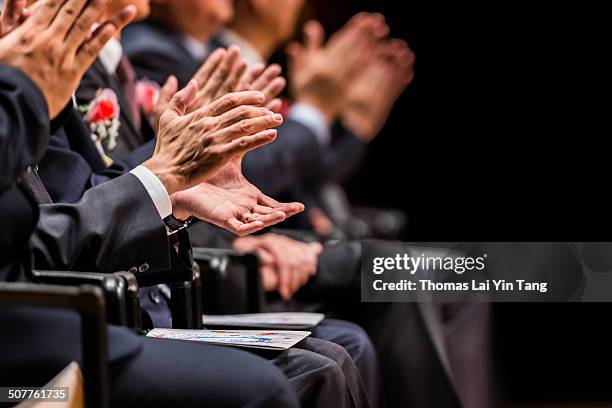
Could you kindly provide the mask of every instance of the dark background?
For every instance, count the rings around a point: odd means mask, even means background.
[[[394,36],[405,39],[416,53],[415,79],[398,102],[383,133],[372,143],[363,166],[346,184],[352,200],[356,204],[403,209],[410,216],[405,238],[413,240],[606,240],[612,230],[609,193],[610,187],[610,125],[601,123],[610,109],[610,94],[603,92],[602,83],[595,76],[600,65],[594,60],[604,58],[610,47],[603,44],[605,23],[603,10],[577,3],[560,5],[550,2],[443,3],[424,1],[341,0],[311,2],[312,9],[330,32],[339,27],[357,10],[380,11],[385,15]]]
[[[603,7],[585,2],[460,2],[344,0],[340,1],[310,1],[311,9],[331,32],[342,25],[356,10],[379,11],[385,15],[394,36],[405,39],[416,53],[415,80],[399,100],[383,133],[372,143],[362,167],[345,183],[353,204],[404,209],[410,219],[404,240],[445,241],[612,241],[610,110],[609,70],[603,64],[611,50],[609,26]],[[515,401],[580,402],[612,400],[608,373],[612,364],[612,343],[609,332],[612,310],[609,304],[497,304],[494,308],[494,350],[502,394]]]

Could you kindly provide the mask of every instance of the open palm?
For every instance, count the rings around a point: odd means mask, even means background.
[[[173,195],[173,208],[175,208],[175,215],[180,218],[185,218],[190,215],[224,228],[233,233],[240,236],[248,235],[264,228],[278,223],[293,215],[303,211],[304,207],[301,203],[280,203],[264,194],[247,180],[243,175],[241,169],[242,156],[236,156],[221,169],[205,182],[199,184],[192,188]]]

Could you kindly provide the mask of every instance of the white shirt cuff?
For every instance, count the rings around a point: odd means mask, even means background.
[[[312,132],[314,133],[321,146],[329,146],[331,142],[331,127],[324,115],[318,108],[306,103],[297,103],[291,107],[288,117],[306,127]]]
[[[172,206],[170,198],[163,184],[155,174],[146,167],[142,165],[140,165],[130,171],[130,173],[137,177],[146,189],[154,204],[162,220],[172,214]]]

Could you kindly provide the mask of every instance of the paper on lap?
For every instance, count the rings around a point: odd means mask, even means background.
[[[245,327],[290,330],[310,329],[320,323],[325,318],[324,314],[316,313],[290,312],[281,312],[277,313],[262,313],[246,314],[224,315],[203,315],[203,325],[208,326]]]
[[[195,330],[173,329],[161,329],[157,328],[149,332],[146,336],[155,338],[194,341],[217,345],[274,350],[287,350],[312,333],[305,331],[274,331],[252,330]]]

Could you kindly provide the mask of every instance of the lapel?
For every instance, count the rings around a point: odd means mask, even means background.
[[[140,146],[145,142],[139,128],[137,129],[132,118],[130,109],[124,96],[120,82],[117,76],[108,74],[105,68],[99,60],[96,60],[92,66],[91,73],[100,84],[111,89],[116,93],[120,107],[120,116],[121,126],[119,130],[120,137],[117,140],[117,147],[112,151],[106,153],[115,160],[118,160],[123,158],[133,150]]]

